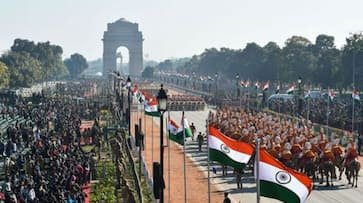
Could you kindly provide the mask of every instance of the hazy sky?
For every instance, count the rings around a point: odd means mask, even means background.
[[[139,28],[142,32],[144,37],[144,55],[146,59],[161,60],[172,57],[183,57],[201,53],[206,48],[215,47],[244,48],[247,42],[256,42],[262,46],[271,41],[276,41],[281,47],[285,40],[293,35],[301,35],[314,42],[316,36],[322,33],[334,36],[338,47],[342,46],[350,32],[355,32],[363,30],[363,1],[358,0],[204,0],[66,0],[0,0],[0,52],[9,49],[15,38],[23,38],[35,41],[48,41],[63,47],[65,58],[75,52],[83,54],[87,59],[91,60],[102,57],[102,37],[107,24],[123,17],[130,21],[139,23]]]

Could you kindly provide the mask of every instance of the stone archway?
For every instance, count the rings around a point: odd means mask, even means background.
[[[129,51],[129,75],[134,76],[140,76],[143,68],[143,48],[142,44],[143,40],[142,33],[138,29],[138,23],[133,23],[128,21],[122,18],[112,23],[107,23],[107,31],[104,32],[103,39],[103,45],[104,49],[103,54],[103,76],[106,77],[111,72],[116,70],[116,63],[117,55],[116,51],[118,47],[122,46],[126,47]]]

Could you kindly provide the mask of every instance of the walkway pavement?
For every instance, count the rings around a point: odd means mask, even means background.
[[[198,152],[197,142],[190,140],[186,143],[187,161],[187,202],[208,202],[207,163],[207,149],[206,142],[203,146],[202,152]],[[243,189],[237,189],[234,175],[230,167],[227,176],[222,176],[221,167],[216,163],[211,163],[211,171],[214,167],[216,174],[210,172],[212,189],[211,196],[211,202],[223,202],[223,192],[229,192],[232,202],[240,203],[245,202],[256,202],[256,187],[254,178],[251,171],[246,171],[242,179],[243,185]],[[183,161],[183,151],[181,146],[171,142],[170,145],[170,187],[169,188],[168,164],[168,148],[165,148],[164,155],[164,177],[166,186],[165,193],[165,202],[168,202],[168,187],[170,190],[170,202],[184,202]],[[343,174],[343,181],[334,180],[334,187],[326,187],[315,182],[316,189],[312,192],[307,201],[309,203],[334,202],[359,202],[363,197],[363,180],[360,175],[358,181],[358,188],[353,188],[347,184],[347,180]],[[152,119],[146,115],[146,126],[143,113],[138,113],[138,116],[134,114],[132,119],[142,118],[143,124],[142,130],[146,132],[145,141],[146,145],[143,154],[146,159],[149,174],[152,174],[152,160],[159,161],[159,145],[160,139],[159,122],[159,118],[154,118],[152,123]],[[189,123],[193,122],[198,132],[206,133],[205,123],[209,110],[202,111],[189,111],[184,113]],[[182,112],[171,112],[171,118],[178,123],[181,121]],[[272,199],[261,197],[261,203],[273,203],[279,201]],[[163,141],[167,146],[167,138]],[[359,157],[362,164],[363,158]],[[150,135],[152,131],[154,136]]]
[[[181,147],[173,142],[169,142],[169,147],[164,147],[164,178],[166,187],[164,191],[165,199],[164,197],[165,202],[184,202],[184,188],[183,151]],[[155,161],[159,162],[160,158],[160,139],[159,118],[152,118],[148,116],[144,117],[143,113],[138,113],[138,116],[134,114],[132,115],[133,123],[141,117],[143,122],[142,127],[144,133],[146,130],[145,141],[145,150],[143,153],[144,159],[146,160],[148,173],[152,176],[152,162]],[[199,165],[192,161],[188,156],[186,160],[186,180],[187,184],[186,202],[196,203],[203,202],[208,202],[208,184],[207,176],[205,176],[205,170],[201,169]],[[211,202],[217,202],[215,203],[223,202],[223,194],[220,189],[219,190],[213,182],[211,185]],[[164,145],[168,145],[168,141],[166,138],[166,133],[164,133]],[[195,142],[193,146],[195,152],[197,147]],[[188,148],[188,150],[192,148]]]
[[[309,203],[334,202],[359,202],[363,197],[363,180],[360,175],[358,182],[358,188],[353,188],[349,185],[347,185],[347,181],[344,175],[342,181],[334,181],[335,187],[326,187],[315,182],[316,188],[317,189],[312,192],[307,201]],[[237,190],[235,179],[231,168],[228,172],[227,176],[223,178],[219,164],[212,164],[211,166],[215,167],[217,171],[217,174],[213,174],[212,178],[213,182],[218,188],[228,192],[231,194],[230,196],[233,202],[256,202],[256,187],[254,178],[251,171],[246,171],[247,173],[242,177],[243,189]],[[194,160],[194,164],[199,165],[206,175],[207,169],[207,161],[206,144],[203,149],[204,153],[199,153],[195,151],[196,144],[191,140],[187,145],[187,152]],[[198,133],[198,131],[205,132],[205,120],[208,114],[208,110],[201,112],[185,112],[185,115],[189,123],[194,122]],[[181,120],[181,112],[172,112],[171,115],[172,119],[178,122]],[[261,197],[261,203],[279,202],[277,200]]]

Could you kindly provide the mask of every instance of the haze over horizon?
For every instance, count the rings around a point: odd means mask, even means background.
[[[321,1],[307,0],[303,2],[287,0],[272,1],[264,0],[248,0],[244,1],[232,0],[221,1],[202,0],[198,1],[188,0],[179,1],[175,0],[136,1],[112,0],[103,1],[85,0],[56,0],[52,1],[42,0],[35,1],[5,0],[1,4],[0,22],[2,29],[0,36],[0,52],[10,49],[15,37],[35,41],[47,41],[62,46],[65,58],[76,52],[82,54],[90,61],[102,57],[103,46],[101,40],[108,24],[122,18],[139,24],[139,28],[144,37],[144,59],[161,61],[170,58],[189,57],[196,54],[200,54],[204,49],[214,47],[218,48],[225,47],[236,49],[243,49],[248,42],[255,42],[262,46],[272,40],[282,47],[286,39],[294,35],[303,36],[314,42],[317,35],[326,34],[334,36],[338,48],[344,45],[346,37],[352,32],[363,30],[362,13],[363,2],[357,0],[337,1]]]

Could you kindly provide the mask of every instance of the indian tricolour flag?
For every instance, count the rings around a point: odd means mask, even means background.
[[[295,85],[293,84],[291,85],[290,85],[286,92],[289,94],[292,94],[295,89]]]
[[[258,89],[259,89],[261,85],[258,81],[255,83],[255,87]]]
[[[336,98],[336,94],[333,90],[329,90],[328,93],[328,97],[329,95],[330,100],[334,100],[335,96]]]
[[[243,169],[250,159],[254,151],[253,147],[249,144],[244,142],[234,140],[228,137],[222,133],[217,129],[210,125],[209,128],[208,146],[209,150],[210,158],[211,161],[216,161],[224,165],[228,165],[238,169]]]
[[[355,90],[352,92],[352,98],[358,101],[360,101],[359,91]]]
[[[250,83],[250,81],[246,80],[247,81],[242,81],[241,79],[240,84],[241,86],[247,88],[245,87],[249,87]]]
[[[280,90],[280,85],[277,85],[276,89],[275,94],[279,94]]]
[[[240,82],[240,86],[245,87],[246,87],[245,84],[245,83],[242,79]]]
[[[269,82],[266,82],[263,87],[263,91],[264,91],[268,90],[269,86]]]
[[[260,152],[259,171],[260,188],[260,192],[261,196],[269,197],[280,200],[280,201],[292,203],[305,202],[311,191],[313,185],[311,180],[305,175],[287,167],[277,160],[265,150],[261,148]]]
[[[136,97],[138,95],[139,89],[138,91],[138,86],[135,84],[133,89],[131,90],[133,95]]]
[[[176,122],[169,118],[167,129],[169,132],[169,139],[170,139],[182,145],[184,145],[184,141],[183,128],[185,131],[185,138],[188,138],[192,136],[192,133],[187,120],[188,119],[184,118],[184,122],[182,120],[181,125],[180,127]],[[184,124],[184,128],[182,127],[183,125]]]
[[[151,100],[151,101],[146,103],[144,106],[145,114],[151,116],[155,117],[159,117],[160,115],[160,113],[158,111],[158,107],[157,107],[158,105],[156,100]]]

